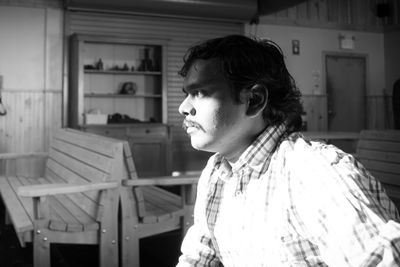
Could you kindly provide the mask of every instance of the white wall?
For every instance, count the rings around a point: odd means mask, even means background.
[[[61,89],[62,45],[62,10],[52,9],[23,7],[5,6],[0,6],[0,75],[3,75],[3,86],[5,90],[21,89],[28,90]]]
[[[288,26],[266,25],[259,24],[257,28],[257,36],[265,38],[269,38],[276,42],[282,49],[286,58],[287,66],[290,72],[296,81],[298,86],[303,94],[313,94],[316,89],[321,88],[320,93],[324,94],[326,92],[324,86],[324,69],[323,52],[344,52],[360,54],[366,54],[368,59],[367,86],[368,95],[382,94],[382,91],[385,87],[384,43],[384,37],[382,33],[359,32],[350,32],[338,30],[322,29]],[[339,34],[351,34],[355,36],[355,49],[350,51],[339,49]],[[300,41],[300,55],[292,55],[292,39],[296,39]],[[246,25],[245,32],[248,34],[254,33],[254,28]]]

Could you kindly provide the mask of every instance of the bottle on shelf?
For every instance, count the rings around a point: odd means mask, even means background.
[[[101,58],[100,58],[96,65],[97,70],[103,70],[104,69],[103,64],[103,62]]]
[[[141,71],[151,71],[153,70],[152,61],[150,58],[149,53],[149,48],[145,48],[144,51],[144,59],[142,61],[140,68]]]

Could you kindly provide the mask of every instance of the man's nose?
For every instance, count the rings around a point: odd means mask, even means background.
[[[184,116],[189,116],[187,115],[191,114],[191,110],[193,110],[193,107],[191,103],[190,102],[189,97],[186,97],[182,102],[179,107],[179,113]]]

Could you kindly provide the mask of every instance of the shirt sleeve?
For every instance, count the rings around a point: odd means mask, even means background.
[[[323,146],[308,152],[304,146],[301,160],[296,156],[298,167],[292,165],[291,200],[295,204],[291,213],[296,215],[301,234],[317,246],[325,263],[329,266],[354,266],[373,267],[400,266],[400,228],[398,212],[388,197],[381,183],[377,180],[352,156],[347,154],[332,146]]]
[[[190,227],[183,240],[181,248],[182,255],[179,258],[178,267],[205,266],[209,267],[220,266],[220,262],[213,244],[210,232],[208,228],[206,217],[206,202],[208,190],[208,186],[211,178],[211,173],[213,166],[213,157],[211,157],[206,167],[203,171],[198,184],[196,202],[194,210],[194,224]]]

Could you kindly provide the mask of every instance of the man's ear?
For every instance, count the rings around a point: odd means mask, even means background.
[[[257,84],[252,87],[248,93],[248,100],[247,98],[248,103],[246,115],[250,116],[251,117],[255,117],[262,113],[266,106],[268,101],[268,91],[266,87],[259,84]]]

